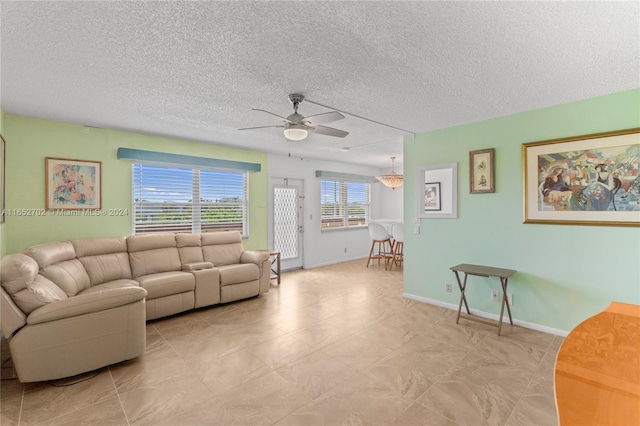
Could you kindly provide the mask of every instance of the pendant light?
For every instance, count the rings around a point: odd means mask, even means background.
[[[376,179],[383,183],[386,186],[393,189],[397,188],[403,184],[403,175],[400,175],[394,172],[394,163],[396,156],[390,157],[392,161],[392,169],[390,174],[386,175],[377,176]]]

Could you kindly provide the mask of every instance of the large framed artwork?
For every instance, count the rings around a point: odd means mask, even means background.
[[[46,206],[47,210],[56,209],[101,209],[101,162],[46,157]]]
[[[572,225],[625,226],[640,226],[640,128],[630,129],[522,144],[523,172],[523,209],[524,223],[532,223]]]

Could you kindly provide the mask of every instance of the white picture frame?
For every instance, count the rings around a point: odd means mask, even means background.
[[[417,168],[416,185],[417,217],[422,218],[457,218],[458,178],[458,167],[457,163],[440,164],[420,166]],[[433,210],[427,205],[426,186],[433,187],[435,183],[439,183],[440,193],[440,197],[439,210]]]

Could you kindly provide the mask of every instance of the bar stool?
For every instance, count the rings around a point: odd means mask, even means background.
[[[390,265],[389,269],[392,269],[393,265],[396,264],[398,268],[403,265],[403,256],[404,234],[404,224],[394,224],[392,228],[392,236],[394,240],[392,255],[390,261]]]
[[[385,271],[387,268],[387,263],[391,256],[393,248],[391,240],[391,236],[382,225],[375,223],[370,223],[368,227],[371,239],[372,240],[371,247],[367,263],[367,268],[372,260],[378,259],[378,265],[383,258],[385,262]],[[377,253],[373,254],[375,249],[377,244]]]

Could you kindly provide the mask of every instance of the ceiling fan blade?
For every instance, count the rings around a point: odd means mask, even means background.
[[[264,112],[266,113],[277,117],[281,119],[286,122],[288,122],[290,123],[291,121],[284,117],[278,115],[274,113],[262,109],[258,109],[254,108],[251,110]]]
[[[240,128],[236,130],[249,130],[253,129],[270,128],[283,128],[286,126],[282,125],[278,125],[274,126],[260,126],[256,127]]]
[[[308,131],[313,133],[336,137],[346,137],[349,133],[345,131],[329,127],[323,126],[308,127]]]
[[[336,111],[329,112],[305,117],[304,121],[309,123],[309,125],[314,126],[340,120],[346,118],[342,114]]]

